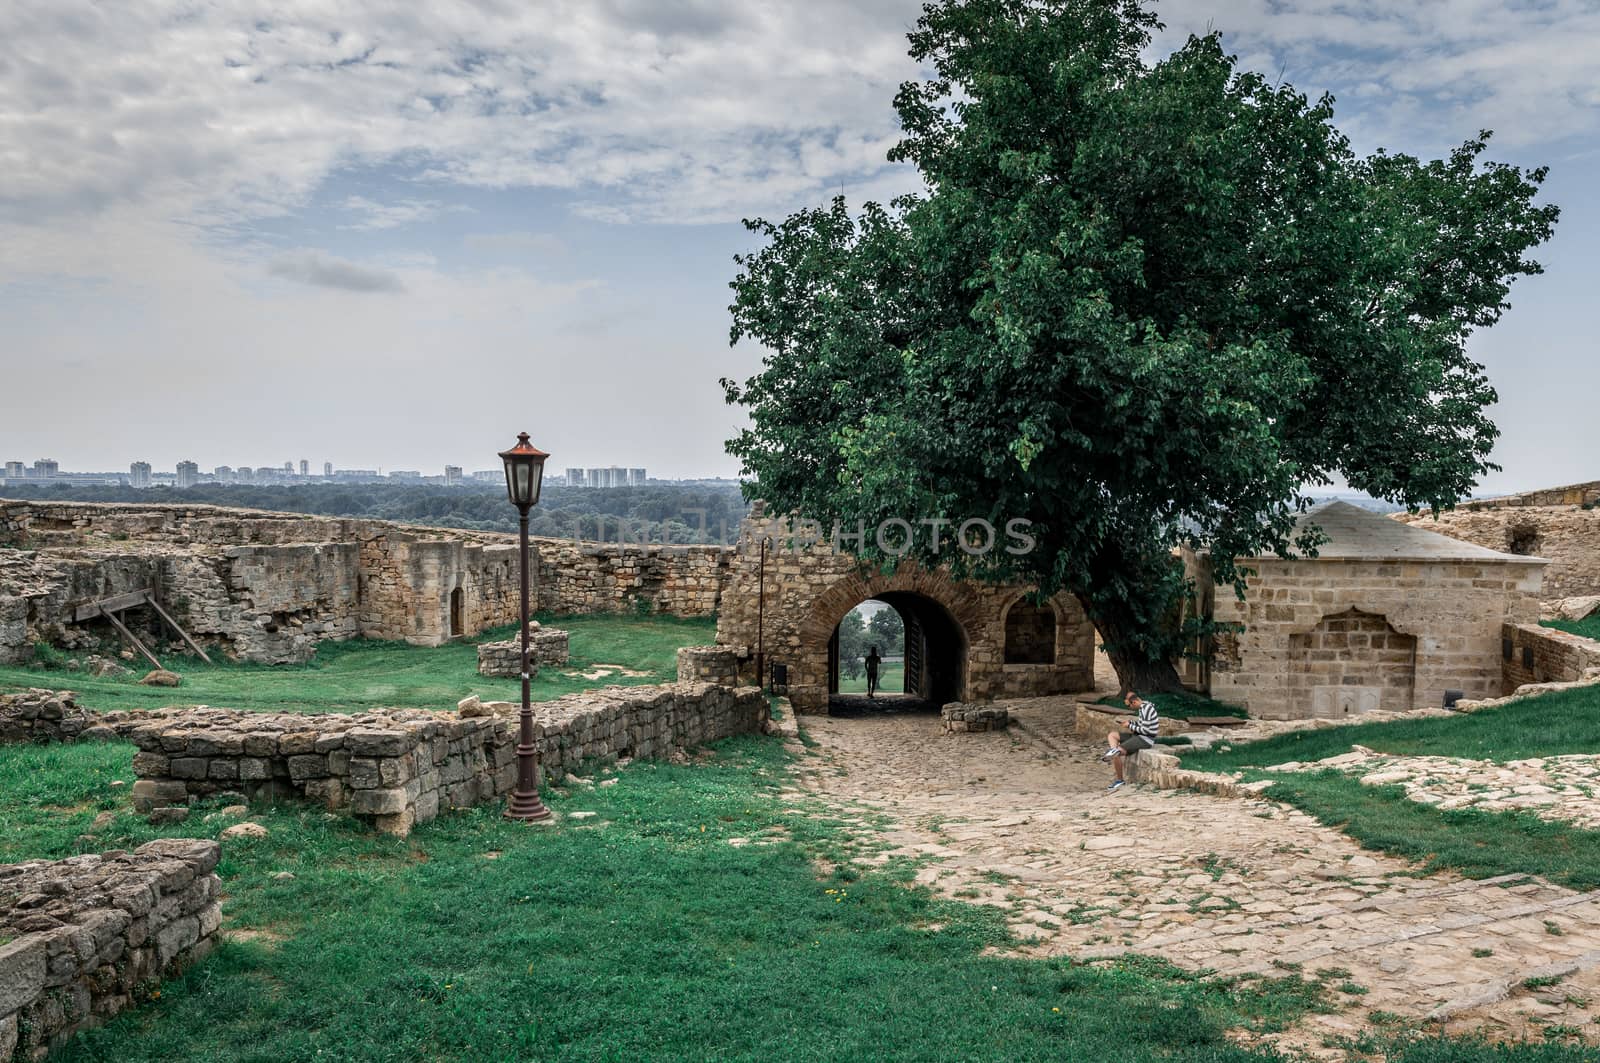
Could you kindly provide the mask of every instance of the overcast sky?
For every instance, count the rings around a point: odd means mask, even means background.
[[[91,4],[80,0],[7,0],[0,4],[0,460],[54,457],[71,469],[125,469],[130,460],[257,466],[304,458],[350,468],[484,469],[525,428],[555,465],[639,464],[668,477],[736,473],[721,446],[740,420],[721,400],[718,377],[750,373],[759,352],[727,345],[731,256],[751,245],[738,220],[820,203],[843,188],[853,203],[911,188],[913,177],[883,160],[896,135],[891,95],[916,70],[904,54],[917,3],[719,0],[431,0],[427,3],[230,0]],[[1246,65],[1338,99],[1338,120],[1357,145],[1438,155],[1483,127],[1494,127],[1493,158],[1552,167],[1546,193],[1565,212],[1555,240],[1540,253],[1549,274],[1516,284],[1505,321],[1473,342],[1500,392],[1497,490],[1600,478],[1600,363],[1593,325],[1600,255],[1600,0],[1205,0],[1159,6],[1170,27],[1161,48],[1214,24]]]

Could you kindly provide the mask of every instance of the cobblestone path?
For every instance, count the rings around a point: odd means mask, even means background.
[[[1527,876],[1472,881],[1449,875],[1420,876],[1404,861],[1360,849],[1353,841],[1282,804],[1131,787],[1107,796],[1108,768],[1095,760],[1098,748],[1072,734],[1071,698],[1007,701],[1014,721],[1010,732],[942,736],[937,715],[908,715],[847,719],[804,717],[800,725],[818,744],[799,767],[803,787],[837,805],[888,818],[887,849],[871,860],[910,857],[927,861],[917,877],[945,895],[1004,907],[1027,955],[1105,958],[1130,950],[1228,974],[1347,971],[1323,977],[1341,986],[1339,1014],[1313,1016],[1280,1042],[1323,1056],[1323,1040],[1359,1030],[1374,1010],[1438,1022],[1445,1031],[1542,1038],[1546,1026],[1569,1027],[1600,1040],[1600,892],[1582,895]]]

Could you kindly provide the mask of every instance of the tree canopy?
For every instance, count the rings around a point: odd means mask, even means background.
[[[904,135],[889,157],[916,165],[927,191],[851,213],[842,200],[777,221],[747,221],[762,246],[737,260],[731,336],[766,348],[762,369],[747,381],[723,381],[728,401],[747,407],[751,425],[728,444],[773,510],[846,523],[933,517],[1031,520],[1036,548],[1022,556],[996,550],[975,559],[919,534],[909,557],[986,578],[1018,579],[1074,593],[1098,628],[1125,684],[1171,686],[1171,660],[1192,634],[1172,622],[1189,587],[1171,552],[1179,544],[1211,547],[1218,580],[1244,586],[1232,559],[1285,550],[1309,489],[1334,479],[1407,507],[1445,506],[1464,496],[1491,465],[1493,387],[1465,347],[1469,335],[1498,321],[1514,278],[1542,271],[1528,253],[1552,234],[1557,208],[1534,201],[1546,172],[1486,161],[1487,131],[1432,162],[1389,151],[1359,157],[1333,122],[1333,105],[1239,67],[1217,34],[1193,38],[1165,58],[1145,60],[1156,18],[1139,0],[947,0],[929,5],[910,36],[911,54],[932,76],[903,85],[894,100]],[[869,535],[858,553],[891,563]]]

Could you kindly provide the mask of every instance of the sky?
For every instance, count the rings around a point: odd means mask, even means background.
[[[432,0],[428,3],[223,0],[105,4],[76,0],[5,0],[0,26],[0,460],[56,459],[73,470],[123,470],[131,460],[261,466],[305,459],[342,468],[485,469],[525,429],[555,467],[621,464],[671,478],[737,474],[722,444],[742,423],[717,383],[756,370],[761,351],[728,343],[732,255],[754,248],[741,218],[782,215],[843,193],[853,205],[918,187],[913,172],[884,160],[898,133],[890,101],[898,84],[919,74],[904,45],[920,5],[872,0]],[[1548,273],[1517,282],[1503,322],[1471,342],[1502,397],[1493,414],[1503,433],[1485,492],[1600,479],[1600,359],[1592,323],[1600,259],[1600,0],[1196,0],[1156,6],[1166,24],[1153,56],[1213,26],[1245,66],[1337,99],[1336,120],[1357,147],[1438,156],[1483,128],[1495,129],[1491,158],[1551,168],[1545,197],[1564,209],[1555,239],[1538,253]]]

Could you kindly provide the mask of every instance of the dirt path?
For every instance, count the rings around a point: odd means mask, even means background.
[[[936,716],[805,717],[801,726],[820,746],[800,767],[805,788],[841,806],[869,809],[892,820],[890,856],[926,858],[918,879],[944,894],[1005,907],[1027,953],[1092,958],[1133,951],[1161,956],[1181,965],[1228,973],[1344,970],[1329,981],[1349,986],[1340,1014],[1311,1017],[1285,1041],[1321,1055],[1323,1038],[1352,1033],[1375,1011],[1439,1020],[1446,1031],[1543,1038],[1543,1026],[1580,1027],[1589,1038],[1600,1007],[1600,893],[1578,894],[1526,876],[1474,881],[1447,875],[1421,877],[1405,862],[1362,850],[1346,837],[1281,804],[1134,787],[1106,796],[1109,769],[1095,761],[1097,749],[1072,734],[1071,698],[1013,701],[1011,731],[944,737]]]

